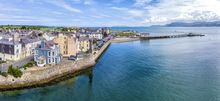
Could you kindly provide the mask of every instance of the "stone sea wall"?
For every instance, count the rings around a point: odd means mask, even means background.
[[[99,51],[94,55],[90,55],[87,57],[81,60],[73,61],[75,62],[65,59],[64,58],[60,64],[43,67],[35,67],[29,68],[23,72],[23,74],[21,78],[14,78],[14,77],[9,75],[6,77],[0,76],[0,91],[10,90],[19,89],[36,87],[47,84],[55,80],[70,74],[74,74],[92,67],[96,64],[96,62],[99,58],[112,42],[119,42],[134,41],[138,39],[128,38],[118,38],[109,41],[105,43]]]
[[[40,85],[46,84],[52,81],[69,74],[73,74],[89,68],[95,65],[97,60],[111,43],[111,41],[109,41],[94,55],[90,55],[84,59],[75,61],[75,62],[67,60],[68,59],[63,59],[61,63],[60,64],[43,67],[37,67],[29,68],[23,72],[23,74],[21,78],[14,78],[14,77],[9,75],[6,77],[0,76],[0,90],[4,91],[5,90],[10,90],[26,88],[39,86]]]

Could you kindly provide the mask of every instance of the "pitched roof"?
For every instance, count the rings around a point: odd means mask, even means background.
[[[0,44],[11,45],[16,45],[20,43],[17,41],[15,41],[7,39],[1,39],[0,42]]]
[[[37,46],[38,49],[45,50],[51,50],[54,45],[56,45],[58,44],[52,41],[46,41],[48,42],[42,41],[40,45]]]
[[[93,39],[86,37],[81,37],[80,36],[79,41],[85,41],[86,40],[91,41]]]

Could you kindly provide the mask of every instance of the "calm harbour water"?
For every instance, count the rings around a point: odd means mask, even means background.
[[[179,27],[177,28],[114,28],[121,30],[131,29],[143,32],[149,32],[153,34],[164,34],[188,32],[194,32],[206,34],[206,37],[179,38],[173,39],[166,39],[146,41],[140,41],[120,43],[112,43],[104,54],[91,72],[93,76],[91,84],[89,81],[89,77],[86,75],[82,75],[59,83],[54,85],[40,88],[22,90],[5,92],[0,92],[0,101],[219,101],[220,99],[220,28],[183,28]]]

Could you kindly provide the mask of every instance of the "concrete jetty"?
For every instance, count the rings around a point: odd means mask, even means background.
[[[204,36],[206,35],[201,34],[189,33],[188,34],[184,34],[172,35],[166,35],[152,36],[148,35],[140,36],[140,39],[143,40],[155,39],[159,39],[172,38],[177,38],[188,37],[192,37],[201,36],[199,37]]]

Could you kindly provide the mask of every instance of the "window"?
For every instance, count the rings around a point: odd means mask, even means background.
[[[54,63],[54,58],[52,58],[52,62]]]
[[[16,51],[17,55],[19,53],[19,49],[17,49]]]
[[[49,56],[51,56],[51,52],[49,50],[48,55]]]
[[[36,53],[34,53],[35,55],[39,52],[37,50],[33,51]]]
[[[67,46],[65,44],[64,49],[67,49]]]
[[[44,60],[42,59],[40,59],[39,64],[43,64],[44,62]]]
[[[48,63],[51,63],[51,59],[48,59]]]
[[[55,56],[55,54],[56,53],[52,52],[53,56]]]

